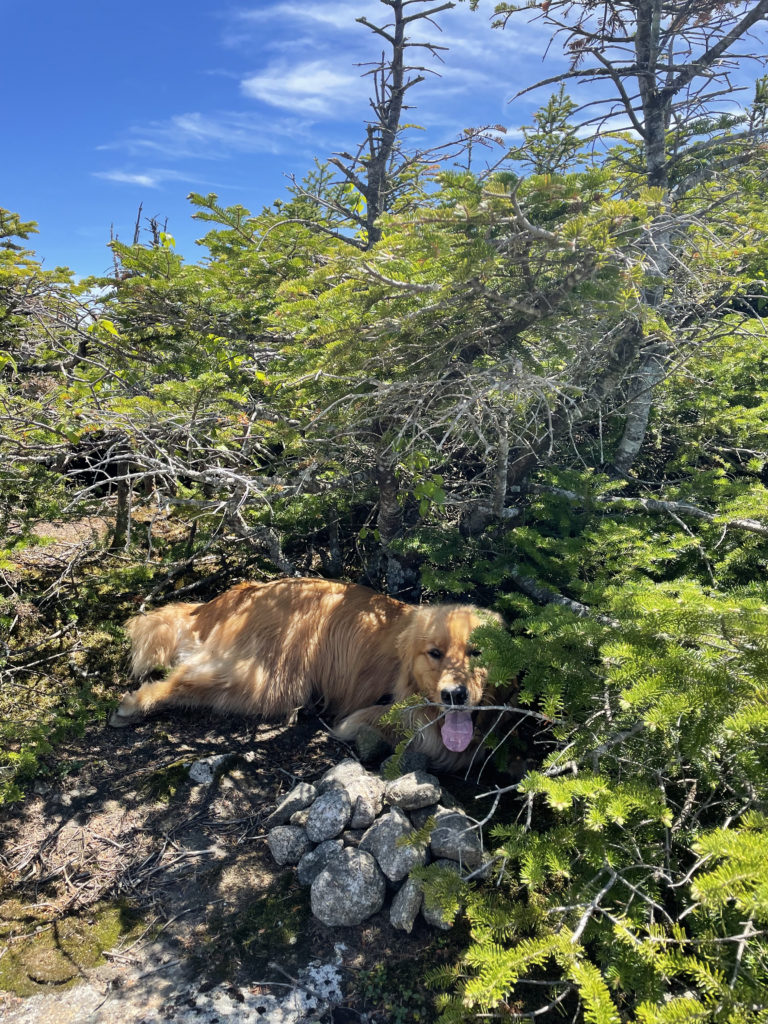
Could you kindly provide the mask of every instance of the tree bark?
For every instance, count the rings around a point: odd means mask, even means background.
[[[642,356],[632,387],[630,399],[628,403],[623,433],[615,451],[611,464],[615,472],[622,476],[628,475],[642,448],[646,435],[656,389],[663,379],[666,371],[666,353],[658,348],[654,347]]]
[[[418,586],[418,572],[407,560],[392,549],[391,544],[402,535],[403,523],[403,514],[399,496],[399,488],[394,465],[390,460],[380,459],[376,466],[376,481],[379,493],[379,509],[377,517],[377,527],[383,559],[383,575],[387,593],[392,596],[403,597],[412,593]]]
[[[128,478],[129,468],[128,464],[124,462],[118,462],[114,468],[119,478],[117,485],[117,504],[114,531],[110,547],[114,551],[126,548],[130,541],[131,513],[131,506],[132,488]]]

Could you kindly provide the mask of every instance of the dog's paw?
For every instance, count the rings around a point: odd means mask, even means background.
[[[125,694],[120,705],[111,715],[108,721],[109,726],[115,728],[123,728],[131,725],[137,722],[141,716],[136,704],[135,699],[131,694]]]

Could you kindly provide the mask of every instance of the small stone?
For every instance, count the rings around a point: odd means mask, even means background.
[[[342,840],[328,840],[319,844],[316,848],[305,853],[298,862],[297,873],[298,880],[301,885],[310,886],[317,876],[333,859],[338,857],[343,849]]]
[[[430,774],[422,771],[412,771],[386,784],[385,795],[390,805],[399,807],[405,810],[414,810],[436,804],[440,799],[442,792],[442,788],[437,778]]]
[[[471,867],[479,867],[483,858],[483,846],[477,827],[467,815],[460,811],[442,810],[436,815],[436,824],[430,836],[430,846],[432,854],[435,858],[446,858]]]
[[[270,827],[288,822],[293,814],[306,808],[311,805],[318,795],[315,786],[307,783],[298,783],[286,796],[270,814],[266,819],[265,824]]]
[[[196,761],[192,763],[188,770],[189,777],[192,782],[203,785],[210,785],[226,765],[227,762],[233,759],[234,755],[230,753],[214,755]]]
[[[420,884],[414,879],[408,878],[392,900],[390,911],[390,921],[394,928],[403,930],[410,934],[417,916],[422,906],[423,894]]]
[[[350,824],[352,828],[363,828],[371,825],[382,809],[384,796],[384,783],[379,777],[367,771],[357,762],[351,759],[346,759],[327,772],[318,784],[318,792],[323,793],[333,788],[342,788],[348,793],[352,806],[352,812]]]
[[[370,854],[357,850],[346,848],[319,873],[312,883],[310,897],[312,912],[321,922],[329,926],[349,926],[359,924],[380,910],[384,903],[386,892],[386,882],[374,859]]]
[[[369,774],[359,762],[351,758],[347,758],[335,765],[326,772],[317,784],[318,793],[322,794],[328,790],[337,786],[346,787]]]
[[[383,804],[383,798],[381,793],[371,793],[359,794],[354,801],[350,823],[351,827],[356,828],[366,828],[375,822],[377,816],[381,811]]]
[[[390,881],[398,881],[406,877],[414,866],[426,863],[427,857],[427,848],[425,843],[402,845],[398,845],[398,840],[413,833],[413,827],[405,814],[399,808],[393,808],[390,812],[379,819],[369,828],[360,843],[360,849],[373,854],[379,866]]]
[[[427,923],[442,930],[449,930],[453,924],[453,919],[448,919],[439,907],[429,906],[426,894],[423,899],[422,910],[422,916]],[[453,860],[445,859],[435,860],[434,865],[441,868],[449,870],[459,875],[461,874],[461,870],[458,864]]]
[[[297,863],[310,847],[311,843],[305,829],[290,825],[282,825],[274,828],[268,833],[267,842],[271,853],[275,861],[281,866]]]
[[[305,828],[308,817],[310,808],[308,807],[297,811],[292,814],[289,820],[290,824]]]
[[[305,826],[307,835],[311,841],[317,843],[334,838],[340,834],[350,821],[352,810],[350,797],[346,790],[341,788],[336,788],[327,791],[317,798],[310,808]]]
[[[72,799],[86,799],[97,795],[98,791],[97,787],[89,786],[91,787],[75,788],[69,791]]]

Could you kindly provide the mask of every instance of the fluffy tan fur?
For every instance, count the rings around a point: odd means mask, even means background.
[[[410,606],[360,586],[318,579],[294,578],[263,584],[240,584],[205,604],[176,603],[127,621],[126,628],[132,641],[132,675],[139,680],[158,668],[175,666],[165,679],[144,683],[137,691],[126,693],[110,724],[123,726],[160,704],[207,706],[223,712],[257,713],[269,718],[286,718],[318,696],[337,718],[336,735],[351,740],[363,724],[376,725],[387,707],[376,703],[391,695],[396,702],[416,693],[439,705],[443,689],[459,686],[467,687],[466,707],[478,706],[483,696],[485,673],[470,662],[470,634],[488,615],[469,605]],[[442,743],[438,724],[445,711],[429,706],[411,712],[420,747],[438,769],[456,767],[468,760],[472,750],[453,754]]]

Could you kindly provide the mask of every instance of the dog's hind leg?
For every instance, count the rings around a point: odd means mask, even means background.
[[[138,690],[124,693],[119,706],[109,719],[109,724],[114,727],[123,727],[133,724],[145,713],[160,705],[167,704],[210,705],[215,703],[214,694],[220,684],[219,680],[203,670],[201,666],[182,664],[172,671],[165,679],[144,683]]]

